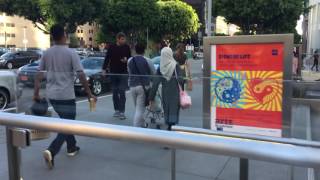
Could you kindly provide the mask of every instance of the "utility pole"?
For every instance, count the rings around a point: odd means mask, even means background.
[[[207,21],[207,36],[212,36],[212,0],[207,0],[207,16],[208,14]]]

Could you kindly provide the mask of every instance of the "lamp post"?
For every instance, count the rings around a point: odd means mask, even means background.
[[[28,40],[26,38],[26,32],[27,26],[23,26],[23,34],[24,36],[23,41],[25,52],[27,50],[27,46]]]
[[[207,0],[207,17],[208,15],[207,20],[207,34],[208,36],[212,36],[212,0]]]

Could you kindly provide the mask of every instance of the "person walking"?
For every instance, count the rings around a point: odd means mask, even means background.
[[[188,61],[187,57],[185,53],[185,45],[182,43],[178,43],[177,48],[176,46],[176,51],[174,55],[174,58],[177,62],[180,67],[181,70],[183,75],[184,75],[185,80],[184,80],[182,88],[185,89],[185,84],[187,90],[192,91],[192,84],[191,69],[190,64]]]
[[[113,116],[122,120],[126,120],[125,112],[126,96],[125,92],[128,87],[128,82],[127,61],[131,56],[131,52],[130,48],[126,43],[126,35],[121,32],[116,35],[116,44],[110,45],[103,65],[103,74],[106,74],[106,71],[109,70],[111,78],[112,89],[113,93],[113,103],[115,112]]]
[[[314,59],[314,63],[311,69],[312,72],[313,70],[313,68],[316,67],[316,71],[318,72],[319,70],[318,68],[319,64],[319,57],[318,50],[315,50],[313,57]]]
[[[97,97],[93,96],[87,82],[85,73],[81,64],[80,59],[76,52],[68,48],[66,44],[67,40],[67,37],[63,26],[55,25],[50,29],[50,33],[54,42],[54,45],[44,53],[40,62],[39,71],[36,76],[33,101],[40,101],[41,99],[39,93],[41,81],[46,73],[46,95],[54,109],[56,111],[60,118],[74,120],[76,116],[76,106],[74,88],[74,79],[77,74],[85,89],[89,100],[97,101]],[[76,140],[74,135],[68,134],[58,133],[56,138],[52,142],[48,148],[43,153],[45,161],[49,169],[54,168],[54,158],[60,150],[65,141],[67,144],[67,156],[75,156],[80,149],[76,144]]]
[[[129,85],[135,107],[135,113],[134,117],[133,124],[136,127],[145,127],[145,121],[143,116],[147,105],[146,102],[148,97],[148,93],[147,93],[150,86],[151,81],[150,80],[150,76],[154,70],[150,70],[154,67],[153,66],[144,56],[145,50],[145,45],[141,43],[137,43],[135,47],[135,50],[137,55],[129,59],[128,64],[129,81]]]
[[[292,65],[292,69],[293,75],[297,75],[298,73],[298,61],[299,61],[298,57],[298,53],[294,51],[293,52],[293,56]]]
[[[151,87],[149,98],[151,107],[153,106],[157,91],[160,84],[162,85],[162,101],[165,121],[168,126],[168,130],[171,130],[171,127],[179,123],[180,104],[179,85],[182,86],[183,84],[183,75],[181,70],[179,66],[173,57],[173,53],[171,48],[166,47],[162,49],[161,54],[160,67],[157,71],[157,76],[153,80],[152,89]]]

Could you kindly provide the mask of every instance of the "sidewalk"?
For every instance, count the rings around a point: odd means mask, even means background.
[[[320,80],[320,72],[310,71],[303,70],[302,73],[302,79],[305,81],[313,81]]]

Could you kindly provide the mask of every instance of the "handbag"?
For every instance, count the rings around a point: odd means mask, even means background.
[[[183,90],[178,80],[178,77],[176,69],[175,68],[175,72],[176,80],[178,84],[179,89],[180,103],[181,108],[184,109],[190,108],[192,106],[192,102],[191,98],[187,93],[187,92]]]
[[[148,89],[142,84],[141,84],[145,94],[145,103],[144,103],[146,107],[150,105],[149,97],[150,91],[150,89]],[[133,61],[135,67],[139,75],[141,75],[141,74],[136,64],[134,57],[133,57],[132,61]],[[140,78],[141,80],[141,77]]]

